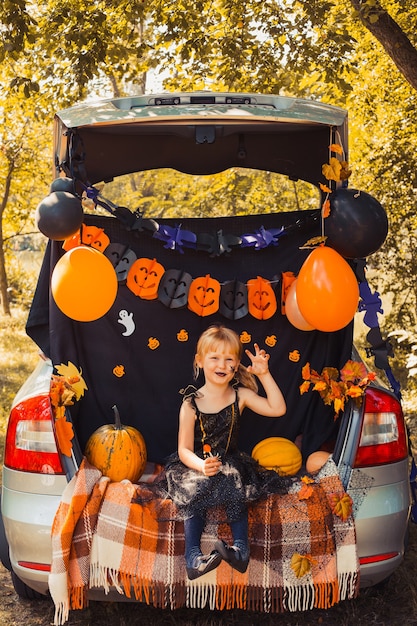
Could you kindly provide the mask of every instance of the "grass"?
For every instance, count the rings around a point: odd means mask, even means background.
[[[342,626],[417,626],[417,525],[410,523],[409,546],[403,563],[386,584],[361,591],[357,599],[341,603],[328,610],[315,610],[304,613],[291,613],[276,615],[257,614],[239,611],[214,612],[207,610],[180,609],[176,611],[165,611],[129,603],[92,602],[87,610],[71,612],[68,626],[128,626],[165,626],[254,626],[260,624],[264,626],[315,626],[319,625]],[[36,364],[38,349],[26,335],[24,328],[27,312],[19,308],[13,308],[12,317],[0,316],[0,450],[2,454],[5,428],[12,401],[18,389]],[[53,608],[50,603],[23,602],[15,597],[11,589],[11,615],[15,616],[21,611],[21,619],[6,623],[49,626],[53,619]]]

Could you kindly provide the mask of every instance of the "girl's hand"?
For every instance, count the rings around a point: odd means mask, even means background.
[[[204,459],[203,464],[202,473],[206,476],[213,476],[217,474],[222,464],[220,457],[216,456],[211,456]]]
[[[249,350],[245,350],[245,352],[251,361],[251,365],[248,366],[247,371],[257,376],[261,376],[269,372],[269,367],[268,363],[270,356],[265,350],[259,348],[258,344],[255,343],[254,346],[255,350],[255,354],[252,354]]]

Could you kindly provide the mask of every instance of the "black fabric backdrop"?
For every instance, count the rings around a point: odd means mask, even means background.
[[[118,406],[123,424],[133,425],[141,431],[146,441],[149,460],[159,462],[176,449],[179,407],[182,399],[178,391],[192,381],[192,366],[196,342],[202,331],[212,323],[222,323],[251,336],[250,349],[255,341],[270,353],[270,369],[281,387],[287,403],[287,414],[279,419],[260,417],[246,410],[242,417],[240,437],[242,449],[250,452],[257,442],[268,436],[284,436],[293,440],[302,432],[304,458],[334,436],[337,428],[332,408],[324,405],[317,392],[300,395],[301,369],[306,362],[319,371],[325,366],[342,367],[351,354],[352,342],[352,324],[337,332],[301,331],[293,327],[280,312],[281,273],[291,271],[297,274],[309,251],[299,249],[310,238],[320,234],[319,212],[303,212],[224,218],[182,219],[181,228],[195,232],[232,234],[237,235],[256,232],[262,225],[267,229],[285,226],[286,234],[279,239],[278,245],[260,249],[236,247],[227,254],[212,257],[206,252],[184,249],[184,254],[165,248],[164,243],[145,231],[128,231],[115,217],[86,216],[85,223],[103,228],[112,243],[124,243],[134,251],[137,257],[156,258],[166,269],[179,269],[189,272],[193,278],[209,274],[221,282],[235,279],[245,282],[259,275],[271,281],[280,279],[276,287],[278,307],[274,316],[268,320],[258,320],[249,314],[234,323],[218,313],[202,318],[186,308],[170,309],[158,300],[144,300],[137,296],[124,284],[120,283],[114,304],[105,316],[93,322],[74,322],[59,310],[50,294],[50,277],[55,264],[64,252],[60,242],[49,242],[27,324],[27,333],[51,359],[54,365],[71,361],[81,369],[88,388],[84,396],[71,410],[81,450],[92,432],[101,425],[113,421],[112,405]],[[135,329],[130,336],[123,335],[126,329],[118,320],[121,309],[133,314]],[[155,350],[149,347],[149,338],[157,338],[159,345]],[[183,330],[188,334],[188,341],[178,341],[178,333]],[[179,221],[160,219],[161,223],[175,227]],[[269,347],[265,340],[275,335],[277,344]],[[120,364],[124,369],[124,375],[119,377],[114,373]]]

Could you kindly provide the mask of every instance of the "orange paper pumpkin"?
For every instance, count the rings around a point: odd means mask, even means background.
[[[193,312],[200,316],[207,316],[217,312],[219,308],[219,303],[221,286],[219,282],[208,274],[206,276],[197,278],[192,281],[189,289],[188,298],[188,308]]]
[[[113,304],[117,294],[118,283],[114,269],[108,258],[98,251],[87,246],[79,246],[65,253],[58,261],[53,271],[51,279],[51,289],[54,300],[63,313],[72,319],[84,322],[96,320],[106,314]]]
[[[296,294],[299,309],[303,318],[317,330],[328,332],[338,331],[351,322],[357,309],[359,300],[359,289],[357,280],[353,271],[345,259],[330,247],[320,246],[312,251],[305,261],[301,268],[297,279]]]
[[[248,309],[250,314],[257,319],[262,320],[268,319],[274,315],[277,309],[276,296],[269,281],[259,276],[256,279],[248,280]]]
[[[110,243],[110,239],[105,233],[103,228],[99,228],[95,226],[89,226],[83,225],[81,231],[81,242],[94,248],[102,252],[107,248]]]
[[[158,289],[160,281],[165,271],[164,267],[155,259],[143,258],[139,258],[134,262],[129,271],[127,277],[127,287],[136,295],[143,299],[148,300],[158,299]]]

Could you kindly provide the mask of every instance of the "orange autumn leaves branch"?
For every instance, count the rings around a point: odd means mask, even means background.
[[[351,176],[352,172],[347,161],[345,159],[345,154],[342,145],[337,143],[333,143],[329,147],[330,152],[340,156],[340,159],[335,156],[331,156],[328,163],[322,164],[322,173],[329,183],[327,186],[321,183],[318,185],[325,196],[322,206],[322,218],[327,218],[330,214],[330,205],[329,194],[333,192],[330,186],[330,181],[339,182],[346,181]]]
[[[66,365],[62,364],[56,367],[58,375],[52,375],[50,389],[50,398],[55,420],[55,432],[59,448],[65,456],[71,456],[72,448],[72,441],[74,434],[72,424],[66,420],[66,407],[74,405],[74,400],[79,400],[87,389],[85,382],[76,366],[70,362]]]
[[[302,370],[303,383],[299,387],[301,396],[308,391],[311,387],[314,391],[318,391],[323,401],[327,405],[334,404],[335,414],[335,419],[337,419],[339,412],[344,409],[346,401],[350,398],[356,401],[361,401],[367,387],[376,377],[375,373],[367,372],[365,365],[363,363],[349,360],[340,371],[336,368],[332,367],[324,367],[321,374],[310,368],[310,364],[306,363]]]

